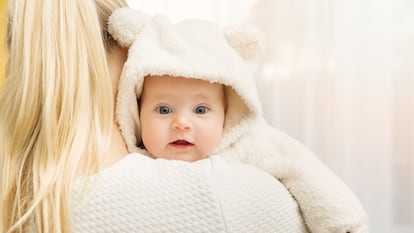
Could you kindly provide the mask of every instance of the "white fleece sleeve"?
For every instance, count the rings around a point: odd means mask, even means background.
[[[299,142],[269,125],[263,120],[258,121],[251,129],[250,132],[245,135],[228,150],[224,152],[223,156],[228,160],[238,160],[245,163],[254,165],[268,172],[282,182],[294,197],[298,203],[306,223],[310,231],[314,233],[368,233],[367,220],[367,216],[359,201],[352,191],[309,150]]]

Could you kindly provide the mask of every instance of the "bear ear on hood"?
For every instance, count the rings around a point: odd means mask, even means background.
[[[265,44],[265,40],[264,36],[261,32],[254,28],[249,26],[234,26],[228,27],[223,29],[223,33],[226,39],[229,44],[243,59],[247,60],[255,58],[259,54],[264,50]]]
[[[111,15],[108,20],[108,31],[115,40],[122,46],[127,48],[131,46],[136,36],[141,30],[149,19],[149,17],[143,13],[139,11],[126,7],[125,8],[121,8],[114,11]]]

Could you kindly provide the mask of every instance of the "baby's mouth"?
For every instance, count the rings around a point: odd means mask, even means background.
[[[172,142],[169,144],[180,146],[186,146],[193,145],[193,144],[185,140],[177,140]]]

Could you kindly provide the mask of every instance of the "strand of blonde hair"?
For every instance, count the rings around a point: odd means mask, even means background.
[[[113,9],[125,6],[125,1],[105,0],[41,0],[37,1],[9,0],[10,28],[10,72],[6,81],[0,89],[0,201],[0,232],[24,232],[32,224],[38,233],[56,233],[71,232],[69,203],[72,184],[81,160],[86,160],[86,173],[92,173],[99,170],[100,156],[106,151],[113,124],[113,100],[111,83],[106,58],[105,44],[98,41],[104,41],[102,24]],[[97,15],[108,7],[113,7],[105,11],[107,15]]]

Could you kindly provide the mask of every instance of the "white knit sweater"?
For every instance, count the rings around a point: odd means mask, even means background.
[[[216,156],[192,163],[159,159],[155,160],[137,153],[130,154],[110,168],[104,171],[98,176],[93,176],[85,193],[81,191],[81,182],[76,184],[72,200],[74,233],[140,232],[183,233],[206,232],[210,233],[227,232],[241,233],[254,232],[306,233],[307,231],[296,203],[284,186],[271,176],[253,167],[246,165],[230,165],[221,158]]]

